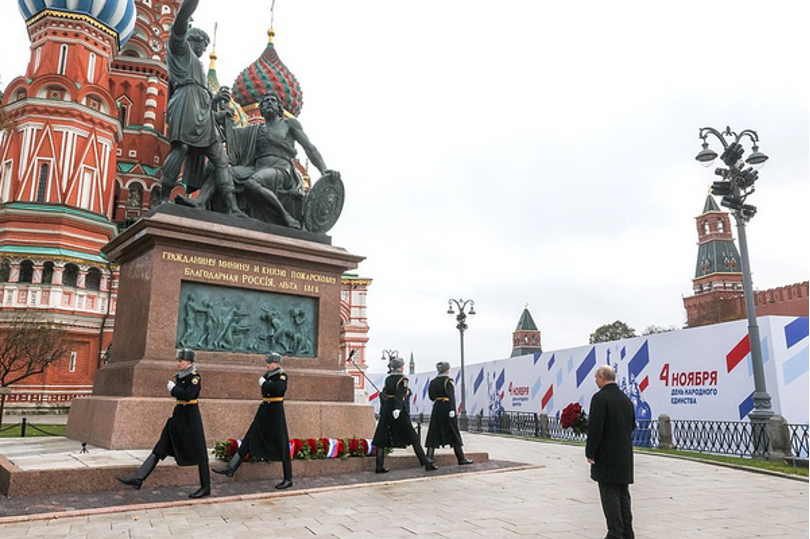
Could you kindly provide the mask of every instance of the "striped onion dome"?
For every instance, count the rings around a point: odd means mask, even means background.
[[[279,95],[285,110],[295,116],[299,116],[303,103],[303,94],[297,79],[281,60],[278,55],[274,46],[273,40],[275,33],[272,27],[268,32],[268,44],[261,56],[238,75],[233,85],[233,97],[242,107],[251,108],[256,106],[266,91],[272,88]]]
[[[20,11],[25,19],[28,20],[46,10],[70,14],[88,16],[116,32],[119,39],[119,46],[123,45],[133,33],[136,21],[136,9],[134,0],[17,0]]]

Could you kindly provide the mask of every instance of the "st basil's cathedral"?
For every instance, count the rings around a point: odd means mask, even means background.
[[[118,266],[107,261],[100,249],[161,200],[161,168],[169,150],[165,116],[169,90],[165,44],[181,0],[17,0],[30,40],[30,57],[25,74],[10,81],[0,99],[3,128],[0,134],[0,332],[23,313],[34,313],[69,332],[69,356],[13,386],[7,406],[27,409],[64,407],[74,398],[91,394],[94,373],[107,360],[112,345],[118,287]],[[273,87],[284,102],[285,114],[299,115],[303,104],[301,87],[275,51],[272,28],[269,41],[257,60],[243,70],[233,85],[234,122],[238,125],[263,121],[256,106],[265,89]],[[367,336],[366,296],[371,280],[347,273],[342,280],[341,311],[341,353],[345,357],[356,349],[354,375],[358,394],[363,390]],[[208,79],[214,91],[219,87],[215,66],[216,55],[212,52]],[[305,186],[309,180],[306,167],[296,164]],[[181,182],[171,196],[185,193]]]

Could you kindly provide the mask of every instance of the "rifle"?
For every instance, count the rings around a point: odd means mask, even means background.
[[[352,350],[349,355],[347,359],[355,368],[361,372],[364,377],[375,390],[379,393],[381,393],[380,389],[377,387],[365,373],[356,363],[353,358],[357,350]]]

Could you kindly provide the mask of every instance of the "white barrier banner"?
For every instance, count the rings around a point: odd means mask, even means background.
[[[577,402],[588,410],[591,395],[597,390],[593,378],[597,366],[603,364],[613,365],[617,371],[617,383],[635,404],[637,419],[655,419],[663,413],[675,420],[743,421],[753,409],[754,381],[746,319],[732,322],[493,361],[465,366],[467,414],[491,416],[503,411],[541,413],[557,418],[568,403]],[[772,409],[793,424],[808,424],[808,318],[770,316],[758,318],[767,390],[772,399]],[[435,372],[409,375],[412,390],[411,415],[429,414],[433,404],[427,399],[427,387]],[[456,381],[457,405],[461,405],[460,368],[450,369]],[[382,389],[386,374],[379,374],[373,382]],[[375,392],[369,400],[379,409],[379,401]]]

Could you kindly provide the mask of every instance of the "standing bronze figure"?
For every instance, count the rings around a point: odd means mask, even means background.
[[[167,203],[179,176],[181,167],[185,161],[184,174],[185,183],[192,189],[200,187],[205,177],[205,157],[213,167],[213,176],[216,188],[227,206],[228,213],[242,214],[237,205],[232,181],[228,171],[228,160],[216,122],[214,109],[219,101],[228,99],[227,95],[212,96],[208,86],[206,73],[200,59],[211,40],[203,30],[189,27],[189,22],[200,0],[183,0],[171,28],[167,51],[170,95],[167,108],[168,137],[171,144],[170,152],[165,161],[162,173],[162,201]]]

